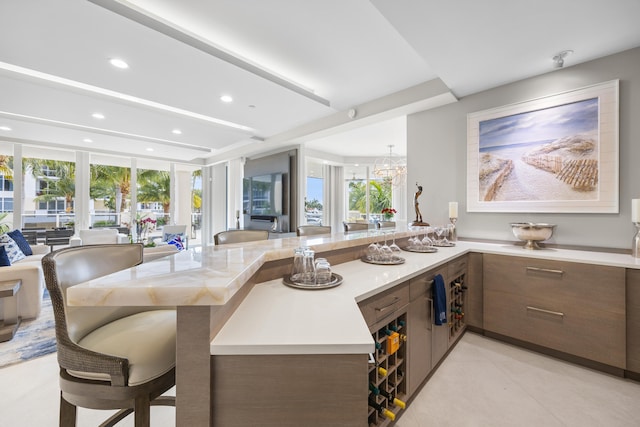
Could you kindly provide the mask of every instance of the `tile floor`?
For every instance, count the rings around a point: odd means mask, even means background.
[[[397,423],[398,427],[454,426],[508,427],[602,426],[611,427],[640,426],[640,383],[615,377],[544,356],[471,333],[467,333],[425,386]],[[0,427],[57,426],[58,399],[56,355],[51,355],[0,370]],[[152,425],[157,427],[174,426],[174,408],[157,407],[152,409]],[[96,426],[106,417],[105,412],[79,409],[78,427]],[[119,425],[133,426],[132,416]]]

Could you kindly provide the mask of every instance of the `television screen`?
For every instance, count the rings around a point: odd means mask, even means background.
[[[250,194],[251,215],[281,215],[283,202],[283,174],[278,173],[273,174],[257,176],[251,178],[250,184],[251,196]]]

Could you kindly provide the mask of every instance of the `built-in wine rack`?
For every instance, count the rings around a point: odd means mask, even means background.
[[[369,403],[368,422],[369,426],[385,426],[392,422],[400,410],[404,408],[407,390],[406,385],[406,325],[407,317],[405,313],[385,323],[376,325],[372,332],[375,344],[375,352],[371,354],[369,362]]]
[[[450,341],[455,341],[463,331],[466,324],[465,321],[465,309],[466,293],[467,287],[465,283],[465,274],[463,273],[451,280],[449,287],[449,317]]]

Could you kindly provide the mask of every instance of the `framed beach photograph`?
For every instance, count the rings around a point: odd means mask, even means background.
[[[619,80],[599,84],[524,102],[468,114],[467,121],[467,211],[472,212],[545,212],[568,213],[619,213],[618,191],[619,185],[618,130]]]

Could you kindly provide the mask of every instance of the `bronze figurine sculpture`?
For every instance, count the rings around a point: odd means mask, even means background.
[[[416,217],[415,221],[410,225],[417,226],[428,226],[429,224],[430,223],[423,222],[423,220],[421,212],[420,212],[418,199],[422,193],[423,189],[416,181],[417,191],[415,192],[414,199],[414,204],[416,216]]]

